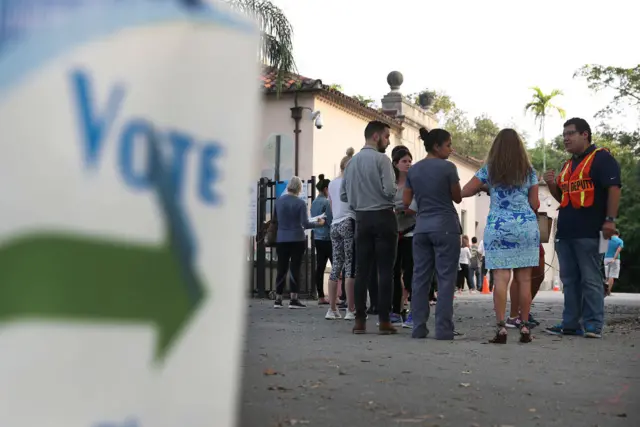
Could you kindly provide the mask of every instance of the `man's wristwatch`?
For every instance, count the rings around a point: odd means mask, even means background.
[[[605,222],[610,222],[614,223],[616,222],[616,218],[614,217],[608,216],[605,218]]]

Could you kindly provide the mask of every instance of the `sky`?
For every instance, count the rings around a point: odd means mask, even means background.
[[[307,77],[320,79],[326,84],[340,84],[347,95],[359,94],[379,100],[390,90],[385,78],[390,71],[399,70],[405,78],[400,92],[407,95],[427,88],[446,92],[470,118],[486,113],[501,126],[515,126],[527,134],[529,142],[537,140],[540,134],[532,116],[524,114],[524,107],[532,96],[531,86],[538,86],[546,93],[554,89],[561,89],[565,95],[555,99],[555,103],[566,110],[568,117],[584,117],[594,126],[599,122],[592,117],[611,100],[611,93],[594,94],[583,79],[573,79],[574,72],[584,64],[598,64],[631,67],[640,63],[637,27],[638,6],[630,1],[523,0],[519,1],[490,0],[271,0],[283,9],[294,30],[294,53],[299,73]],[[557,115],[547,118],[547,139],[562,133],[562,121]],[[638,114],[618,118],[618,125],[637,128]]]

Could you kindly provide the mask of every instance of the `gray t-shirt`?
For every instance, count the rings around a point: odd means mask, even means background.
[[[417,203],[417,220],[415,233],[440,232],[461,233],[460,221],[452,199],[451,186],[460,181],[455,164],[446,160],[431,158],[422,160],[412,165],[408,172],[405,186],[413,190],[414,198]]]
[[[375,211],[393,209],[393,202],[396,192],[396,186],[393,168],[391,161],[386,155],[379,152],[373,148],[365,145],[350,161],[344,172],[341,187],[340,200],[349,204],[354,211]]]

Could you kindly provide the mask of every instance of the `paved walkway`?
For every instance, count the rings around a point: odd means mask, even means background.
[[[241,427],[263,427],[301,425],[332,427],[348,426],[519,427],[535,426],[548,427],[639,426],[640,420],[640,296],[618,294],[606,299],[609,324],[601,341],[574,337],[554,337],[534,329],[535,341],[528,345],[517,344],[517,331],[510,331],[510,342],[505,346],[484,344],[492,336],[494,322],[490,295],[463,295],[456,299],[456,328],[467,335],[453,343],[433,340],[412,340],[407,329],[394,336],[351,335],[351,322],[324,320],[325,308],[319,308],[311,301],[307,310],[272,310],[270,301],[252,300],[249,309],[250,320],[243,366],[243,390],[241,398]],[[562,311],[562,293],[541,292],[532,311],[545,327],[556,322]],[[376,320],[370,320],[368,326],[374,329]],[[433,319],[428,327],[433,331]]]

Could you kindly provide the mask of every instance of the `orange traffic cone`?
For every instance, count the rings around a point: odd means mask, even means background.
[[[488,279],[485,274],[483,281],[482,294],[489,294],[491,293],[489,289],[489,283]]]
[[[557,277],[556,279],[555,277],[553,284],[553,291],[555,292],[559,292],[560,290],[560,289]]]

